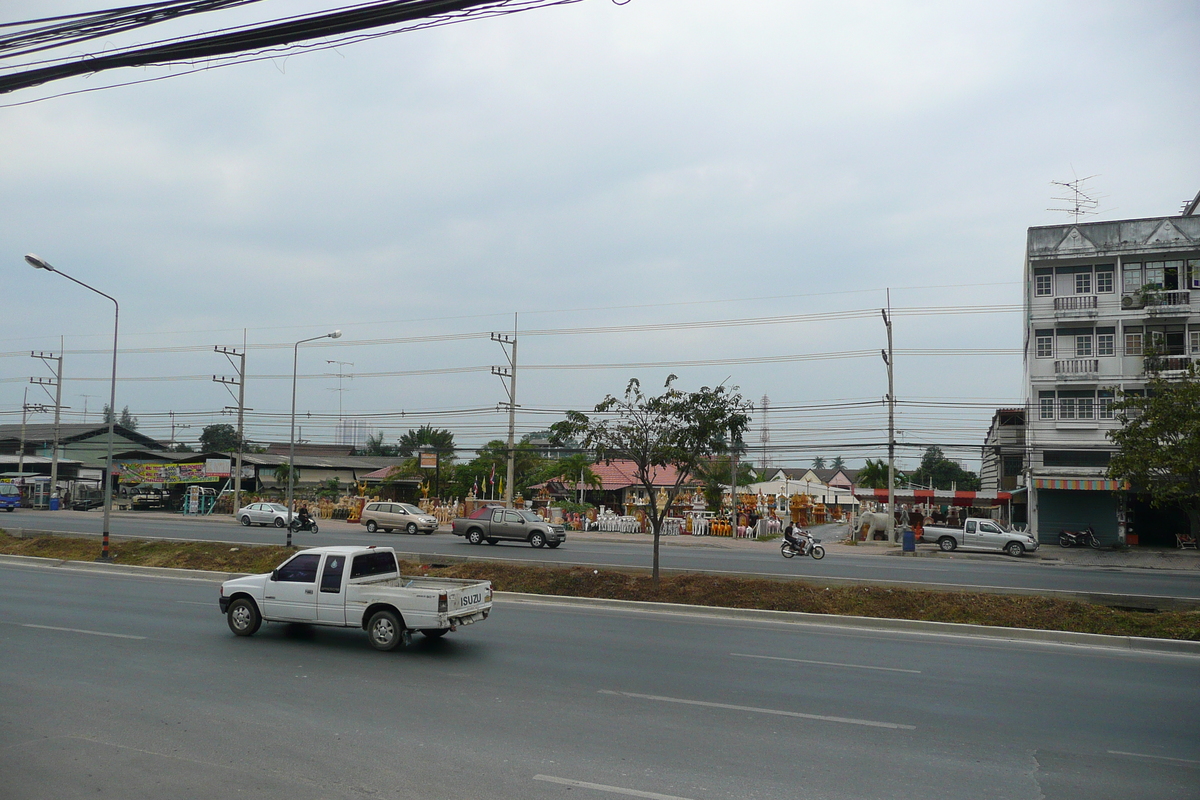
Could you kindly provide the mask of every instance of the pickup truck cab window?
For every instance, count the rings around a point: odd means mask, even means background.
[[[312,554],[302,554],[295,557],[277,569],[275,580],[281,582],[315,583],[320,556]]]
[[[973,520],[968,520],[965,527],[966,532],[971,533],[975,532],[977,523]]]
[[[393,553],[389,551],[359,555],[353,557],[350,579],[398,572],[397,564]]]
[[[327,557],[322,573],[320,590],[324,593],[340,593],[346,557],[334,554]]]
[[[980,523],[980,530],[984,532],[993,533],[1002,533],[1001,529],[997,526],[993,524],[984,522],[985,523]]]
[[[494,523],[503,523],[504,519],[504,512],[502,509],[498,509],[493,511],[491,521]]]
[[[521,515],[514,511],[504,511],[504,522],[510,524],[520,524],[524,521]]]

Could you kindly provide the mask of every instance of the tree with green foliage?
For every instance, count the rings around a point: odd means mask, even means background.
[[[396,445],[386,444],[384,440],[384,433],[380,431],[373,434],[368,434],[363,447],[359,449],[359,454],[369,456],[394,457],[398,455],[398,448]]]
[[[200,435],[199,440],[200,445],[203,450],[214,452],[237,452],[239,448],[239,440],[236,428],[230,424],[213,424],[205,427]],[[242,441],[243,448],[245,443]]]
[[[663,395],[645,396],[637,379],[630,379],[623,397],[608,396],[594,408],[595,418],[578,411],[569,411],[566,419],[552,426],[555,441],[575,436],[581,439],[583,448],[594,451],[599,461],[622,459],[633,463],[635,477],[646,492],[653,535],[653,581],[660,581],[659,546],[663,522],[683,486],[691,482],[703,463],[728,449],[731,442],[737,447],[750,421],[750,406],[734,387],[705,387],[693,392],[684,392],[674,387],[675,374],[666,379]],[[667,490],[667,502],[659,509],[654,479],[661,468],[673,467],[676,471],[675,481]]]
[[[867,459],[864,465],[858,472],[855,485],[861,488],[874,489],[886,489],[888,485],[888,465],[886,461],[879,459],[874,461]],[[899,488],[903,479],[903,475],[900,470],[895,470],[895,486]]]
[[[724,492],[730,488],[732,476],[731,457],[727,454],[721,454],[701,463],[697,468],[696,475],[701,481],[701,490],[705,499],[707,511],[720,511]],[[758,475],[751,463],[739,460],[737,466],[738,485],[743,486],[755,482]]]
[[[841,456],[837,456],[832,459],[829,465],[830,468],[835,470],[844,469],[846,465],[844,460]]]
[[[116,424],[130,431],[136,431],[139,424],[138,419],[132,415],[128,405],[126,405],[117,419]],[[103,407],[102,415],[105,425],[113,421],[113,413],[107,402]]]
[[[567,457],[559,459],[546,459],[542,466],[529,476],[529,485],[555,480],[561,480],[564,484],[577,485],[582,484],[581,490],[588,486],[598,488],[602,486],[601,480],[592,469],[593,462],[587,453],[579,452]]]
[[[411,429],[400,438],[397,450],[397,454],[404,457],[416,456],[419,451],[428,449],[437,452],[443,464],[453,462],[455,446],[453,433],[446,429],[435,429],[430,425],[424,425],[416,429]]]
[[[1120,428],[1108,432],[1108,438],[1119,448],[1107,467],[1109,477],[1129,482],[1134,492],[1147,494],[1154,508],[1178,508],[1187,515],[1191,536],[1200,538],[1200,374],[1193,365],[1182,379],[1168,381],[1154,374],[1143,395],[1123,394],[1114,407]]]
[[[280,485],[285,487],[289,479],[289,474],[292,475],[293,484],[299,480],[299,468],[294,468],[287,462],[283,462],[276,467],[273,472],[275,480]]]
[[[813,457],[811,464],[811,468],[815,470],[821,469],[825,469],[826,465],[825,459],[821,456]]]
[[[963,468],[958,464],[946,458],[940,447],[933,446],[926,449],[920,467],[909,475],[909,480],[914,484],[935,489],[946,490],[954,489],[966,491],[974,491],[980,489],[981,483],[977,474]]]

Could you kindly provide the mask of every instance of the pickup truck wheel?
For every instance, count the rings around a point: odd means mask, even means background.
[[[285,527],[285,522],[283,518],[277,517],[274,521],[274,527],[281,528]]]
[[[551,549],[555,549],[561,545],[561,541],[555,541],[553,542],[547,542],[547,546]]]
[[[415,535],[417,532],[417,525],[411,522],[406,525],[406,532],[410,535]]]
[[[478,529],[473,529],[467,533],[467,540],[471,545],[480,545],[484,540],[482,532]]]
[[[420,631],[425,638],[435,639],[440,638],[449,632],[448,628],[444,629],[421,629]]]
[[[398,617],[393,611],[381,610],[372,615],[368,622],[367,630],[370,643],[373,648],[380,651],[390,651],[403,642],[407,644],[408,634],[402,626]]]
[[[375,533],[377,530],[377,525],[374,520],[370,520],[365,524],[366,530],[370,533]]]
[[[248,515],[244,515],[239,520],[241,525],[245,527],[249,527],[251,525],[251,521]]]
[[[942,551],[949,552],[955,550],[958,543],[951,537],[947,536],[939,539],[937,544]]]
[[[546,538],[544,534],[540,532],[535,532],[530,535],[529,541],[532,547],[540,549],[546,545]]]
[[[227,612],[227,619],[229,627],[233,633],[239,636],[250,636],[257,632],[262,622],[261,616],[254,602],[246,598],[238,598],[231,603]]]
[[[1022,544],[1018,542],[1010,542],[1005,548],[1005,550],[1010,556],[1019,557],[1024,554],[1024,548]]]

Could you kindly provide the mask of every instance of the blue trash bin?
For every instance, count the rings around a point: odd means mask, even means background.
[[[60,508],[60,501],[58,497],[54,497],[49,500],[49,510],[54,511],[58,511]]]
[[[902,552],[915,552],[915,537],[914,533],[911,529],[903,531],[902,536]]]

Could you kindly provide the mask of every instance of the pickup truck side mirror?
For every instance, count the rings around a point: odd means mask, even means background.
[[[273,581],[277,581],[278,579],[278,569],[273,569],[271,573],[271,580]]]

